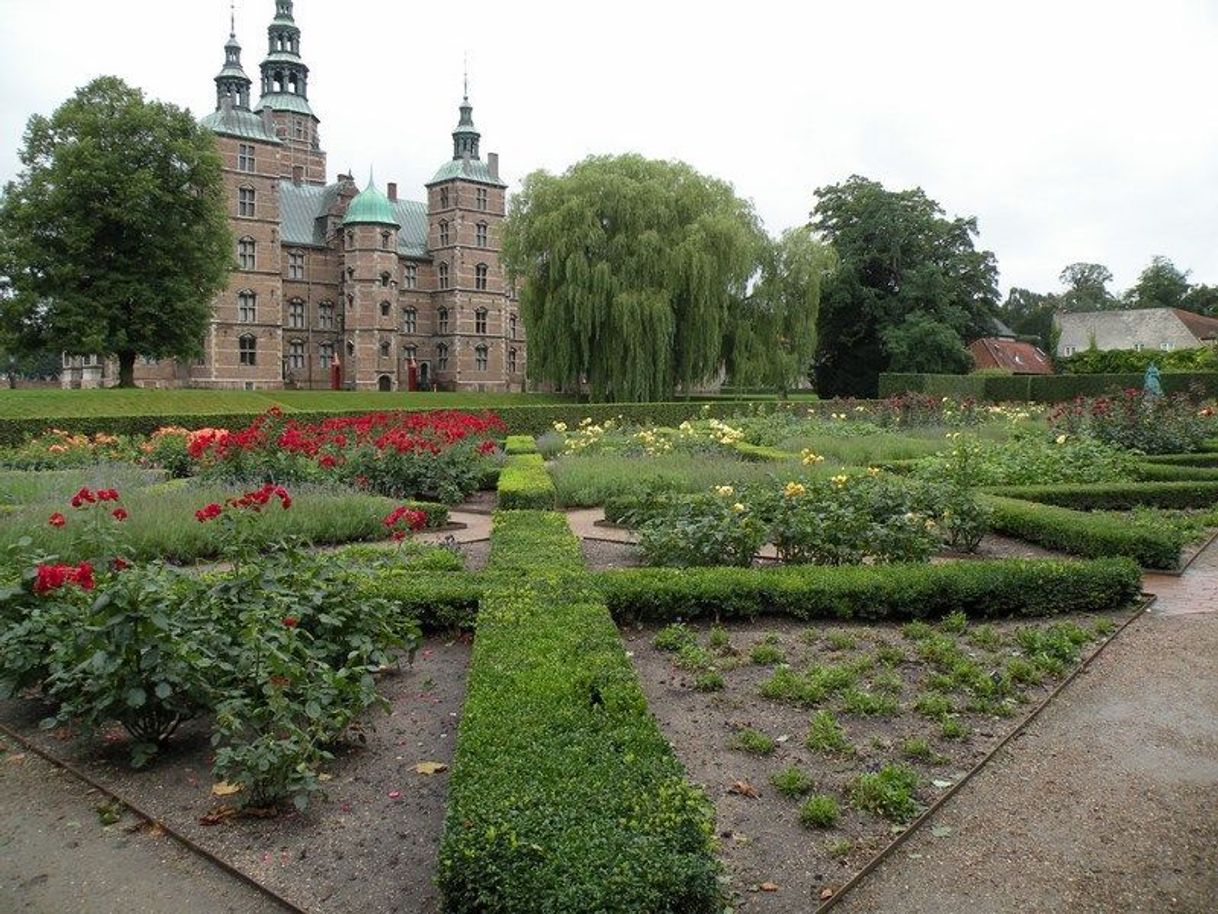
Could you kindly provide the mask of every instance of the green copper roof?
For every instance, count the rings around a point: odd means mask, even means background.
[[[362,224],[378,224],[400,226],[391,201],[370,181],[368,187],[353,199],[343,221],[343,225]]]
[[[323,248],[327,245],[327,215],[338,202],[341,184],[333,184],[323,187],[282,182],[280,186],[281,236],[283,245],[294,245]],[[396,223],[400,226],[397,251],[400,255],[418,258],[428,258],[427,243],[428,220],[426,203],[400,200],[389,203]]]
[[[228,78],[250,81],[243,68],[238,64],[226,64],[218,74],[216,79],[230,79]]]
[[[269,108],[274,111],[284,111],[302,114],[315,117],[307,99],[292,93],[264,93],[254,111],[259,112],[265,108]]]
[[[302,63],[302,59],[300,55],[289,51],[275,51],[267,54],[261,66],[278,63],[293,64],[300,68]]]
[[[449,180],[459,179],[501,187],[507,187],[506,183],[500,179],[492,176],[487,164],[478,159],[466,158],[452,159],[439,169],[429,184],[434,184]]]
[[[261,117],[246,110],[234,108],[222,108],[201,119],[200,125],[217,134],[279,145],[280,141],[273,133],[268,131]]]

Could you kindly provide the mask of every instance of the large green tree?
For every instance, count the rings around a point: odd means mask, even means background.
[[[822,286],[836,266],[836,256],[832,249],[814,236],[807,226],[788,230],[763,251],[761,270],[751,294],[742,302],[737,314],[727,361],[729,376],[734,384],[775,389],[785,395],[789,389],[808,382],[817,347],[817,328]]]
[[[218,155],[213,135],[198,126],[188,111],[144,97],[142,92],[113,77],[101,77],[83,88],[48,117],[35,116],[29,121],[20,155],[24,171],[6,187],[0,205],[0,234],[7,239],[14,307],[26,322],[37,324],[41,335],[69,353],[114,356],[119,360],[120,385],[132,386],[136,356],[188,358],[199,353],[215,295],[224,287],[233,259]]]
[[[1047,352],[1052,351],[1054,342],[1054,315],[1061,307],[1058,297],[1051,294],[1038,293],[1019,287],[1011,287],[1006,300],[1001,307],[1000,318],[1016,333],[1022,336],[1033,337],[1037,340],[1040,347]]]
[[[736,196],[729,184],[700,174],[687,165],[627,155],[588,158],[558,176],[539,171],[529,176],[512,202],[504,236],[504,260],[519,284],[521,308],[530,344],[529,371],[534,379],[589,393],[593,399],[637,401],[668,398],[678,386],[688,387],[710,379],[721,369],[736,315],[768,241],[750,204]]]
[[[853,176],[845,182],[818,189],[812,224],[836,250],[840,264],[822,293],[816,378],[821,394],[875,396],[879,373],[890,367],[889,330],[902,326],[915,312],[951,330],[958,338],[968,340],[988,333],[997,301],[997,268],[993,253],[975,248],[976,219],[946,217],[942,208],[920,189],[892,191],[865,177]],[[957,363],[954,359],[936,368],[949,371]],[[925,333],[924,322],[915,329]]]
[[[1059,275],[1059,280],[1068,288],[1057,297],[1061,310],[1069,312],[1087,312],[1120,309],[1120,300],[1109,291],[1108,285],[1113,279],[1113,275],[1107,267],[1101,264],[1086,262],[1076,262],[1066,266]]]
[[[1191,288],[1188,279],[1188,271],[1180,271],[1168,257],[1154,256],[1150,264],[1142,271],[1134,285],[1123,295],[1123,301],[1126,307],[1134,309],[1157,308],[1182,308]]]

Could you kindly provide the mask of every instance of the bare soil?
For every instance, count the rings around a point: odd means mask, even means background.
[[[654,648],[655,627],[640,627],[622,632],[653,712],[694,782],[703,785],[716,805],[721,855],[729,874],[734,910],[803,914],[819,905],[822,891],[837,889],[899,833],[902,826],[874,814],[850,808],[850,789],[857,776],[892,762],[907,765],[918,774],[917,802],[925,808],[974,767],[1045,698],[1062,677],[1047,677],[1042,684],[1021,689],[1021,701],[1008,718],[966,711],[962,695],[953,695],[957,710],[952,718],[968,726],[964,739],[944,739],[939,723],[914,712],[913,705],[933,670],[918,658],[913,645],[895,625],[836,624],[828,628],[766,618],[758,622],[727,625],[731,652],[718,654],[726,689],[706,694],[693,689],[696,674],[676,667],[674,655]],[[852,754],[826,754],[806,747],[811,708],[761,697],[757,688],[775,667],[748,662],[750,650],[768,636],[796,671],[811,663],[844,664],[873,654],[882,644],[901,649],[907,659],[890,669],[900,677],[899,712],[889,717],[844,713],[838,700],[831,698],[816,706],[833,710],[854,749]],[[770,784],[774,773],[793,765],[811,776],[815,792],[834,795],[842,813],[835,828],[815,829],[802,826],[797,816],[801,800],[784,796]],[[1020,625],[1047,626],[1051,620],[992,623],[1002,642],[993,649],[977,647],[966,634],[957,639],[961,647],[987,669],[999,670],[1016,651],[1011,632]],[[776,740],[774,753],[760,756],[732,747],[737,733],[747,726]],[[928,761],[902,757],[906,740],[927,739],[935,758]],[[691,625],[701,645],[707,646],[710,625]],[[886,668],[879,664],[860,678],[865,688]],[[1098,637],[1082,648],[1081,661],[1105,640]],[[1098,617],[1067,617],[1082,626],[1091,627]],[[855,646],[834,649],[831,638],[843,645],[852,637]],[[1129,615],[1110,616],[1118,625]]]
[[[232,801],[212,796],[211,754],[205,721],[198,721],[176,737],[176,747],[147,771],[134,771],[127,766],[126,739],[121,730],[106,732],[96,739],[61,731],[39,731],[38,722],[48,709],[36,701],[0,702],[0,719],[60,757],[78,764],[114,792],[304,909],[319,912],[367,911],[370,899],[376,899],[376,911],[412,914],[439,911],[439,897],[434,881],[446,801],[448,772],[427,776],[414,770],[421,761],[450,765],[465,691],[471,641],[467,637],[425,638],[413,665],[386,676],[380,686],[392,705],[389,714],[370,713],[365,729],[366,743],[343,752],[330,767],[325,799],[316,799],[305,813],[285,812],[273,819],[223,815],[223,805]],[[203,825],[201,819],[221,811],[219,825]]]

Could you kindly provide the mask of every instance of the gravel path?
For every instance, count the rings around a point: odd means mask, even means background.
[[[0,911],[16,914],[91,914],[118,910],[130,914],[238,914],[275,914],[286,909],[186,850],[168,837],[149,835],[130,814],[108,828],[100,825],[97,807],[106,800],[90,788],[6,739],[0,738],[0,869]]]
[[[1218,612],[1166,618],[1148,614],[1133,624],[1032,725],[936,815],[931,825],[952,830],[940,838],[924,827],[844,899],[834,913],[973,914],[1142,912],[1204,914],[1218,910]]]

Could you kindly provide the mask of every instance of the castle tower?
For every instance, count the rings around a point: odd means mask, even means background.
[[[480,159],[480,134],[474,124],[467,90],[459,109],[459,122],[453,133],[453,155],[428,184],[428,246],[433,258],[436,283],[433,299],[436,313],[436,380],[447,389],[488,390],[524,383],[524,336],[514,297],[509,294],[500,258],[502,222],[505,215],[507,185],[499,177],[498,156],[492,152],[485,163]]]
[[[224,50],[224,64],[215,79],[217,90],[217,109],[200,122],[215,135],[219,151],[230,225],[234,235],[233,270],[227,289],[217,298],[202,361],[188,368],[189,382],[199,386],[234,388],[265,388],[282,386],[281,246],[279,242],[280,209],[278,187],[282,149],[269,118],[251,112],[249,105],[252,82],[243,69],[234,23]]]
[[[368,187],[351,201],[342,224],[346,306],[343,375],[345,383],[353,382],[357,389],[394,390],[399,384],[399,343],[396,324],[399,280],[398,233],[401,228],[390,199],[378,189],[370,178]]]
[[[301,33],[294,20],[293,0],[275,0],[276,14],[268,29],[268,53],[261,65],[261,98],[254,112],[270,111],[276,134],[286,146],[281,161],[281,176],[299,183],[322,185],[326,184],[326,157],[320,146],[319,121],[308,102],[308,84],[309,70],[300,55]]]

